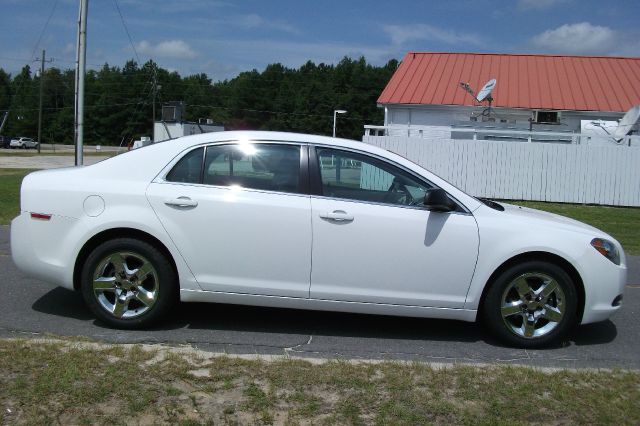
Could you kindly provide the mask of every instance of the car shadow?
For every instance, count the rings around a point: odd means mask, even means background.
[[[171,313],[169,317],[147,331],[165,331],[183,329],[269,333],[278,334],[302,334],[359,338],[461,342],[466,343],[483,342],[492,346],[505,347],[501,342],[493,338],[480,324],[449,320],[359,314],[260,307],[207,303],[181,303]],[[93,319],[95,327],[110,328],[95,318],[85,304],[80,293],[59,287],[49,291],[33,303],[32,309],[42,313],[84,321]],[[604,322],[577,327],[567,340],[551,346],[546,349],[558,349],[573,344],[577,346],[597,345],[613,341],[617,335],[617,329],[614,323],[609,320]]]
[[[580,346],[584,346],[608,343],[614,340],[618,334],[616,325],[610,320],[606,320],[606,321],[579,326],[572,334],[572,339],[575,345]]]
[[[345,313],[232,305],[195,303],[180,305],[175,315],[175,320],[166,322],[163,327],[170,328],[178,326],[202,330],[211,329],[233,331],[246,331],[289,334],[309,334],[345,337],[416,340],[431,340],[471,342],[482,340],[484,335],[483,329],[475,324],[459,321]]]
[[[94,318],[94,316],[85,304],[81,294],[77,292],[62,287],[58,287],[51,290],[35,301],[32,305],[33,310],[39,312],[52,315],[85,321]]]

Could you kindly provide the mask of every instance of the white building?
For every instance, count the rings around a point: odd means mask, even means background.
[[[418,53],[410,52],[405,57],[378,100],[378,105],[385,110],[384,126],[365,126],[366,133],[416,137],[422,138],[512,140],[530,140],[529,129],[539,133],[533,137],[543,141],[586,143],[600,145],[616,143],[598,124],[610,130],[631,106],[640,104],[640,58],[494,54],[442,53]],[[488,102],[480,103],[460,86],[465,83],[477,91],[492,77],[497,80],[490,112]]]
[[[204,133],[224,131],[225,129],[223,125],[214,123],[212,119],[200,119],[196,122],[183,121],[186,105],[182,102],[171,102],[163,105],[162,110],[162,120],[154,122],[153,137],[153,142],[158,142],[185,136]]]

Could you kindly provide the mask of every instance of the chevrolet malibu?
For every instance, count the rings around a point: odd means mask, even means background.
[[[25,177],[21,189],[21,213],[11,224],[11,246],[14,262],[24,272],[36,278],[80,292],[95,316],[112,327],[131,329],[146,327],[166,316],[175,302],[208,302],[475,321],[481,319],[496,336],[508,344],[524,347],[539,347],[566,337],[575,325],[603,321],[620,308],[626,279],[625,257],[620,243],[602,231],[565,217],[473,197],[403,157],[363,143],[311,135],[264,132],[223,132],[191,136],[143,147],[90,166],[35,172]]]

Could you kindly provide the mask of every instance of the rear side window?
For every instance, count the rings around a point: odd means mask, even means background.
[[[170,182],[191,183],[200,183],[204,150],[204,148],[198,148],[188,153],[181,159],[178,162],[166,176],[166,180]]]
[[[207,146],[204,166],[203,183],[208,185],[225,186],[239,186],[243,188],[294,193],[301,193],[300,178],[300,147],[294,145],[272,144],[239,144],[235,145]]]

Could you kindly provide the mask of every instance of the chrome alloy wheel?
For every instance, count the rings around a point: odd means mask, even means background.
[[[116,252],[100,261],[94,271],[92,286],[94,295],[100,306],[114,317],[120,319],[129,319],[139,317],[153,307],[158,298],[159,281],[157,271],[149,261],[139,254],[128,252]]]
[[[501,300],[501,315],[508,329],[518,336],[525,338],[535,338],[543,336],[549,333],[557,327],[564,317],[565,311],[565,295],[557,281],[549,275],[542,273],[526,273],[517,277],[506,287]]]

